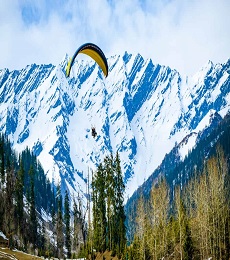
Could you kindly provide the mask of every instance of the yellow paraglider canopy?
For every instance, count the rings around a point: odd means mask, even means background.
[[[95,60],[102,70],[106,78],[108,75],[108,67],[107,60],[104,54],[100,48],[96,45],[92,43],[86,43],[81,46],[80,46],[73,56],[73,57],[69,59],[66,70],[66,77],[69,77],[71,68],[76,57],[80,52],[89,56],[93,59]]]

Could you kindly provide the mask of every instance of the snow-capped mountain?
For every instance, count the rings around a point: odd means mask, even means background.
[[[179,143],[187,136],[187,141],[180,151],[182,159],[195,143],[199,132],[208,125],[213,114],[217,114],[222,117],[230,110],[230,60],[223,64],[214,64],[210,61],[197,73],[192,76],[183,76],[168,67],[153,63],[151,59],[146,60],[140,55],[133,55],[126,53],[122,56],[118,55],[108,58],[109,70],[109,76],[105,79],[98,66],[91,60],[77,60],[69,78],[64,77],[68,56],[57,66],[49,65],[30,65],[19,71],[0,70],[0,131],[5,132],[13,143],[14,148],[20,152],[27,146],[36,154],[49,178],[57,181],[59,178],[72,194],[73,190],[85,192],[86,186],[86,180],[88,175],[106,155],[119,151],[127,188],[127,195],[131,194],[159,165],[166,154],[174,147],[175,143]],[[91,126],[95,127],[98,135],[95,139],[91,136]]]

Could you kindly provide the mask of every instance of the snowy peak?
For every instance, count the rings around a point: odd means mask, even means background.
[[[14,146],[19,152],[27,146],[37,155],[50,179],[56,181],[60,179],[65,187],[72,193],[80,190],[84,193],[88,171],[95,170],[97,165],[107,154],[119,152],[122,164],[122,168],[127,186],[127,194],[131,194],[158,166],[166,154],[174,147],[175,143],[180,143],[181,159],[189,150],[209,127],[219,120],[228,112],[230,105],[230,59],[224,64],[214,64],[209,61],[205,67],[192,77],[185,77],[168,67],[153,63],[151,59],[145,60],[140,54],[134,55],[125,52],[124,55],[116,55],[108,58],[109,76],[105,79],[101,70],[92,60],[76,59],[69,78],[65,78],[65,69],[69,56],[65,56],[59,65],[30,65],[19,71],[10,71],[6,69],[0,71],[0,130],[7,133]],[[91,134],[91,126],[95,126],[98,136],[94,139]]]

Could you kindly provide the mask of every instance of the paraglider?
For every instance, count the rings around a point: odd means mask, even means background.
[[[78,54],[85,54],[91,57],[99,66],[103,72],[106,78],[108,75],[108,65],[107,60],[102,50],[96,45],[92,43],[86,43],[82,45],[77,49],[72,58],[69,59],[66,69],[66,77],[69,77],[71,69],[74,63],[74,61]],[[95,127],[91,127],[91,134],[95,140],[97,133]]]
[[[77,55],[81,53],[85,54],[89,56],[93,59],[95,60],[102,70],[106,78],[108,74],[108,67],[107,60],[104,54],[100,48],[96,45],[92,43],[86,43],[82,45],[81,45],[74,54],[72,58],[69,59],[66,70],[66,77],[69,77],[72,66]]]

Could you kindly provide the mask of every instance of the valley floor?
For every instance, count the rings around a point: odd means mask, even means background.
[[[118,258],[117,257],[113,257],[111,256],[111,252],[105,251],[107,252],[102,253],[98,253],[95,260],[118,260]]]
[[[19,251],[15,250],[11,250],[8,248],[1,248],[0,246],[0,260],[40,260],[45,258],[43,258],[32,255]],[[107,252],[102,253],[98,253],[95,260],[118,260],[118,258],[117,257],[113,257],[111,256],[111,252],[105,251]]]
[[[29,254],[23,253],[25,252],[11,250],[8,248],[0,248],[0,259],[2,260],[6,260],[10,259],[12,260],[16,259],[17,260],[39,260],[43,258],[37,257]]]

